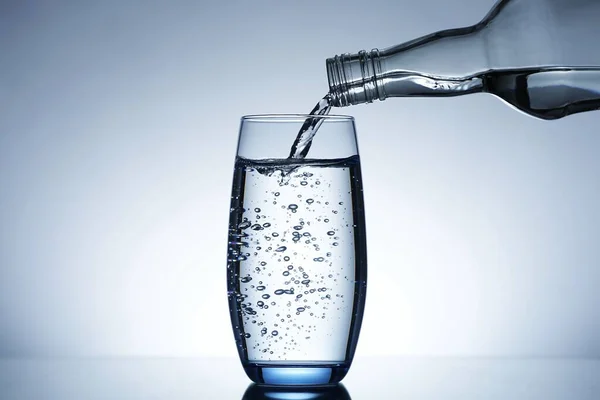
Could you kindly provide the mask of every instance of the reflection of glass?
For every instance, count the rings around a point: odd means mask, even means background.
[[[337,383],[345,376],[352,361],[356,346],[363,314],[366,287],[366,245],[361,174],[353,118],[341,116],[312,116],[323,120],[307,159],[288,158],[289,149],[307,115],[250,116],[242,118],[234,176],[230,212],[228,266],[228,288],[231,319],[240,358],[248,376],[255,382],[278,385],[313,385]]]
[[[349,393],[341,383],[333,386],[302,387],[301,388],[264,386],[262,385],[251,384],[244,394],[242,400],[351,400]]]

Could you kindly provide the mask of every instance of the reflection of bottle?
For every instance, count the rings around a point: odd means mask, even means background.
[[[487,92],[496,95],[526,113],[545,119],[554,119],[578,112],[600,109],[600,0],[500,0],[481,22],[471,27],[442,31],[382,50],[362,51],[355,54],[345,54],[331,58],[326,61],[332,106],[344,106],[381,100],[391,97],[422,96],[452,96],[480,92]]]

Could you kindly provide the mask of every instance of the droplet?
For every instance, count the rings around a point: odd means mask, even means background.
[[[271,332],[272,336],[277,336],[278,335],[278,331],[276,330],[274,330]]]
[[[289,256],[285,256],[283,259],[285,260],[283,261],[287,261],[286,262],[290,260],[290,257]]]
[[[279,192],[275,192],[274,194],[275,196],[279,196],[281,194]]]
[[[314,258],[313,261],[318,262],[323,262],[325,259],[322,257],[316,257],[318,258]]]
[[[246,220],[247,221],[244,221],[238,225],[238,228],[243,229],[245,229],[251,226],[251,225],[250,221]]]
[[[259,291],[261,291],[265,290],[266,287],[263,285],[259,285],[261,286],[258,286],[255,288]]]
[[[285,271],[281,274],[283,274],[283,276],[289,276],[290,272],[289,271]]]
[[[303,307],[298,307],[297,310],[299,312],[304,312],[305,310],[305,308]]]
[[[295,230],[302,230],[303,228],[303,226],[299,225],[295,226],[292,228]],[[294,233],[296,233],[295,231]]]
[[[261,297],[264,299],[267,299],[271,296],[268,294],[263,294]]]
[[[249,333],[245,333],[244,336],[246,338],[250,338],[251,336],[251,334]]]
[[[335,235],[335,232],[333,231],[329,231],[328,230],[327,235],[331,236]]]
[[[292,203],[293,204],[289,204],[288,207],[288,209],[292,210],[296,210],[298,207],[297,205]]]
[[[338,242],[333,242],[332,245],[334,246],[338,246]]]
[[[287,268],[288,270],[292,270],[293,269],[293,265],[288,265]]]
[[[264,302],[262,301],[258,301],[257,304],[257,306],[261,307],[264,306]]]
[[[261,212],[261,209],[260,208],[256,208],[253,210],[257,213]]]
[[[264,229],[265,228],[267,228],[271,226],[271,223],[267,223],[269,222],[263,224]]]
[[[267,333],[267,328],[262,328],[261,330],[261,334],[263,334],[263,335]]]
[[[264,261],[263,261],[259,264],[262,266],[266,266],[268,264]]]
[[[310,198],[305,201],[309,204],[311,204],[315,201],[311,198]]]
[[[282,246],[278,248],[274,251],[278,252],[282,252],[288,249],[287,248],[286,246]]]
[[[255,224],[251,226],[251,229],[257,231],[265,229],[260,225],[258,224]]]
[[[303,186],[305,186],[309,183],[306,181],[302,181],[299,183]]]
[[[253,277],[247,276],[242,278],[239,280],[243,283],[247,283],[251,281]]]
[[[279,289],[275,290],[274,294],[277,295],[281,295],[285,292],[284,291],[283,289]]]

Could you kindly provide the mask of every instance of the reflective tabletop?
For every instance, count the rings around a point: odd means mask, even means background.
[[[376,399],[495,399],[528,400],[543,399],[600,400],[600,359],[570,359],[548,358],[515,359],[509,358],[466,358],[356,357],[348,375],[341,385],[327,388],[308,388],[288,389],[268,388],[252,385],[244,373],[238,360],[231,358],[158,358],[131,357],[121,358],[0,359],[0,399],[216,399],[220,400],[281,399],[313,399],[359,400]]]

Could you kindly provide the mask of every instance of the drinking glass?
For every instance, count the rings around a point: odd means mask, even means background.
[[[348,116],[260,115],[242,117],[232,189],[229,228],[227,277],[230,313],[235,340],[242,364],[249,378],[256,383],[271,385],[332,385],[343,379],[349,369],[355,352],[364,310],[367,272],[365,224],[360,163],[353,118]],[[305,158],[289,158],[290,148],[304,122],[309,117],[318,119],[319,129]]]

